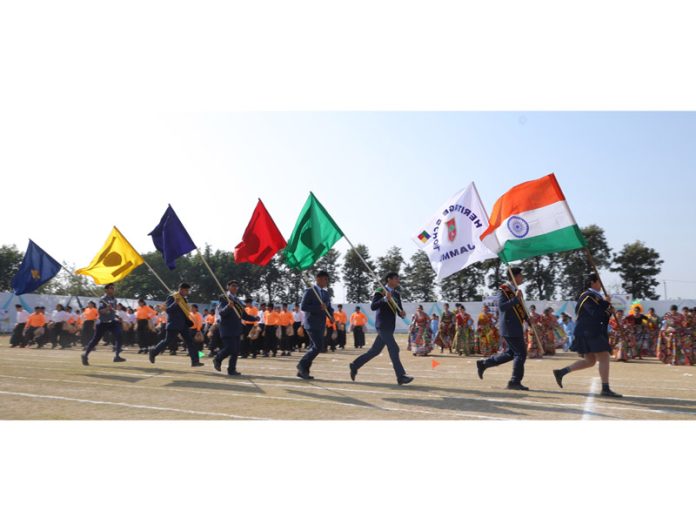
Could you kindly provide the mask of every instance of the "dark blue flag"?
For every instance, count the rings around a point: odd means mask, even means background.
[[[16,295],[20,295],[34,291],[42,285],[50,280],[59,272],[62,267],[59,263],[44,251],[30,239],[29,244],[23,260],[17,273],[12,280],[11,285],[13,290]]]
[[[166,264],[171,270],[175,269],[175,260],[197,248],[196,246],[171,206],[169,205],[158,225],[149,235],[151,236],[154,244],[158,251],[160,251]]]

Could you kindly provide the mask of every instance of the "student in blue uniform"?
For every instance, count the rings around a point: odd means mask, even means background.
[[[258,321],[258,317],[252,316],[246,313],[244,309],[244,305],[237,296],[238,286],[238,281],[231,280],[227,284],[227,298],[220,298],[220,304],[218,308],[218,313],[220,318],[219,325],[219,333],[222,339],[223,347],[215,356],[213,362],[215,370],[221,371],[222,362],[228,357],[230,358],[227,371],[228,375],[233,376],[238,376],[242,375],[236,369],[237,360],[241,349],[241,338],[243,331],[243,327],[242,320],[249,321]]]
[[[330,280],[328,272],[320,271],[316,276],[316,285],[304,292],[300,307],[304,315],[303,325],[311,344],[310,348],[297,365],[297,377],[308,380],[313,379],[310,373],[311,365],[319,353],[323,350],[323,346],[326,327],[326,319],[333,321],[334,310],[331,306],[331,298],[327,289]]]
[[[598,275],[593,273],[588,278],[588,288],[578,299],[575,312],[577,317],[571,350],[576,352],[584,358],[562,369],[552,370],[558,385],[562,388],[562,378],[570,372],[589,368],[599,361],[599,371],[602,383],[601,396],[619,398],[623,396],[612,391],[609,385],[609,375],[610,349],[608,334],[608,324],[611,312],[610,297],[603,298],[600,291],[601,285]]]
[[[188,306],[186,298],[189,294],[190,290],[190,285],[186,283],[180,283],[178,291],[166,299],[165,304],[167,316],[166,333],[164,338],[154,347],[148,350],[149,361],[154,364],[156,356],[160,354],[167,346],[176,341],[177,335],[181,335],[190,357],[192,367],[199,367],[204,365],[199,359],[198,350],[193,341],[191,334],[192,321],[182,308]]]
[[[397,315],[402,318],[406,315],[403,309],[400,296],[396,289],[399,285],[400,281],[398,274],[394,272],[389,272],[386,277],[386,286],[377,291],[373,297],[371,309],[376,312],[375,324],[377,336],[373,345],[368,351],[357,358],[349,365],[351,380],[355,381],[358,370],[365,364],[380,354],[386,345],[395,372],[398,385],[404,385],[413,381],[413,377],[407,375],[399,357],[399,348],[394,336]],[[397,309],[393,308],[394,303]]]
[[[121,321],[116,312],[118,303],[114,295],[115,289],[114,284],[109,283],[104,287],[105,295],[100,298],[98,311],[99,315],[93,336],[89,343],[85,348],[84,352],[81,356],[82,365],[89,366],[88,355],[94,350],[105,333],[109,332],[113,335],[114,341],[114,349],[115,355],[113,359],[114,362],[124,362],[127,360],[120,356],[122,349],[122,336]]]
[[[497,303],[500,313],[500,334],[505,340],[508,348],[506,352],[493,355],[483,360],[477,361],[477,370],[479,378],[483,379],[484,370],[509,362],[513,360],[513,370],[511,378],[507,385],[507,389],[525,391],[530,390],[521,383],[524,376],[524,369],[527,353],[523,323],[528,318],[522,304],[522,292],[510,282],[507,282],[500,287]],[[512,267],[511,272],[518,287],[524,280],[519,267]]]

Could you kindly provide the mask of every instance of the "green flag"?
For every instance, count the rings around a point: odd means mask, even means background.
[[[305,270],[313,266],[320,258],[326,254],[343,235],[341,230],[311,191],[309,196],[299,216],[294,229],[288,241],[284,254],[287,265],[292,269]]]

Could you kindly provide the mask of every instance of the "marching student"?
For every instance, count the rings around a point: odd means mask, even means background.
[[[583,359],[561,369],[553,370],[553,374],[558,384],[562,388],[562,380],[568,373],[589,368],[599,362],[599,372],[602,383],[601,396],[619,398],[623,396],[611,390],[609,384],[610,348],[608,334],[608,325],[611,312],[611,300],[609,296],[603,298],[600,291],[601,285],[598,275],[593,273],[588,278],[588,288],[578,299],[575,311],[577,316],[573,341],[570,350],[578,353]]]
[[[513,361],[513,370],[511,378],[507,385],[507,389],[525,391],[529,390],[522,382],[524,375],[524,369],[527,353],[524,337],[524,321],[528,318],[521,303],[522,299],[522,292],[509,281],[501,286],[498,298],[498,307],[500,311],[500,332],[505,340],[507,347],[505,352],[493,355],[483,360],[478,360],[476,364],[479,378],[483,379],[484,370]],[[511,272],[518,287],[524,281],[520,267],[512,267]]]
[[[214,357],[213,364],[216,371],[220,372],[223,361],[229,357],[227,373],[230,376],[240,376],[241,374],[236,369],[237,362],[241,349],[241,337],[243,329],[243,322],[255,322],[260,318],[248,314],[236,294],[238,289],[238,282],[234,280],[230,280],[227,284],[227,296],[220,299],[220,304],[217,312],[220,318],[219,325],[219,333],[222,339],[223,347]]]
[[[333,317],[333,309],[331,305],[331,297],[327,289],[330,279],[328,272],[322,270],[315,276],[316,284],[304,292],[300,307],[304,314],[303,327],[312,345],[297,365],[297,377],[304,379],[313,379],[310,372],[313,361],[323,349],[324,338],[327,316]]]
[[[98,309],[99,317],[95,327],[94,335],[81,356],[82,365],[89,366],[88,357],[90,352],[95,348],[105,332],[111,332],[114,339],[114,349],[115,355],[113,359],[114,362],[124,362],[127,360],[121,357],[122,343],[121,324],[116,312],[118,304],[114,295],[115,289],[114,284],[107,284],[104,288],[105,294],[100,300]]]
[[[351,380],[355,381],[356,376],[360,368],[381,353],[385,346],[388,348],[389,355],[395,372],[398,385],[404,385],[413,381],[413,377],[407,375],[399,356],[399,348],[394,337],[397,314],[392,305],[393,303],[398,309],[398,314],[402,319],[406,315],[403,309],[400,296],[396,289],[400,283],[399,275],[393,271],[386,275],[386,286],[378,290],[373,297],[371,309],[376,312],[375,325],[377,332],[377,337],[373,345],[368,351],[357,358],[349,365]]]
[[[188,351],[192,367],[199,367],[205,364],[199,361],[198,350],[192,339],[190,326],[191,327],[193,323],[189,316],[191,312],[186,298],[189,294],[190,290],[190,285],[184,282],[179,285],[178,291],[168,297],[165,303],[167,318],[167,323],[165,329],[165,337],[154,347],[148,350],[149,361],[154,364],[157,356],[166,348],[177,340],[177,335],[181,336]]]

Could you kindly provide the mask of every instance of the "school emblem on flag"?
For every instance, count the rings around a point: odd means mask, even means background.
[[[423,243],[427,243],[430,238],[430,234],[428,234],[428,232],[424,230],[418,237],[421,242]]]
[[[41,278],[41,274],[39,270],[35,269],[32,269],[31,271],[31,275],[34,280],[37,280]]]
[[[447,229],[449,241],[452,242],[455,240],[457,233],[456,223],[454,217],[446,222]]]

